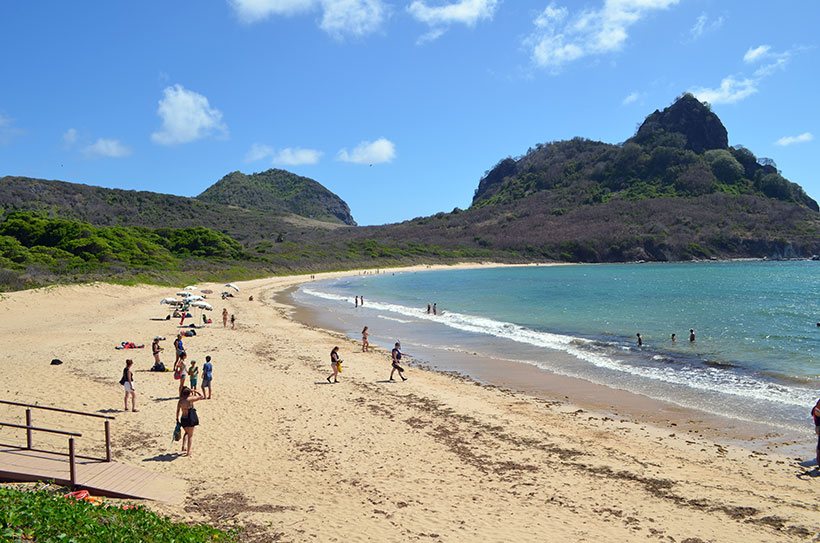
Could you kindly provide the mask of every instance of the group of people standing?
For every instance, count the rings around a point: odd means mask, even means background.
[[[696,337],[694,329],[689,329],[689,339],[690,343],[694,343],[696,341]],[[640,333],[636,333],[637,343],[638,348],[643,346],[643,339]],[[677,343],[677,337],[675,333],[672,333],[670,339],[672,343]]]
[[[400,364],[402,357],[400,342],[396,341],[391,352],[391,371],[389,381],[394,381],[394,374],[397,370],[402,381],[408,380],[404,375],[404,369]],[[339,346],[334,346],[330,354],[330,360],[332,373],[325,379],[330,383],[338,383],[338,375],[342,370],[342,360],[339,353]],[[362,352],[369,352],[369,328],[365,326],[362,331]]]
[[[201,370],[195,361],[187,362],[188,355],[184,342],[184,335],[180,331],[174,341],[175,362],[173,368],[174,379],[179,381],[178,391],[179,397],[176,410],[176,421],[180,429],[184,432],[181,436],[182,442],[182,452],[184,456],[191,456],[194,428],[199,425],[199,419],[194,406],[195,401],[212,398],[213,363],[211,356],[207,355]],[[134,363],[132,359],[127,359],[120,382],[124,389],[124,410],[129,412],[129,400],[132,412],[137,412],[133,367]],[[152,352],[154,364],[150,371],[165,371],[165,366],[161,360],[161,353],[165,350],[160,344],[164,337],[156,336],[152,343]],[[227,309],[222,309],[223,327],[227,327],[228,313]],[[230,315],[231,328],[235,330],[235,315]]]

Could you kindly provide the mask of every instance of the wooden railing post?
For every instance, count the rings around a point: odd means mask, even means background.
[[[32,416],[31,409],[27,407],[26,412],[26,424],[27,428],[26,432],[27,436],[27,449],[31,450],[33,446],[32,433],[31,426],[32,428]]]
[[[105,438],[106,458],[106,462],[111,462],[112,457],[111,452],[110,429],[110,424],[109,420],[104,420],[105,434]]]
[[[69,441],[69,447],[70,479],[70,483],[72,488],[76,486],[76,474],[75,457],[75,453],[74,438],[70,436]]]

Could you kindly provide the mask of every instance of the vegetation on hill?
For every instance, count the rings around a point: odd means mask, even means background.
[[[30,541],[45,542],[58,541],[90,543],[128,542],[159,543],[173,542],[182,543],[199,543],[213,541],[230,543],[237,540],[236,533],[222,531],[203,524],[184,524],[174,522],[139,505],[124,508],[116,505],[97,504],[68,498],[58,491],[40,490],[19,490],[7,487],[0,487],[0,541]]]
[[[783,178],[772,160],[758,157],[742,146],[729,147],[727,131],[710,107],[685,94],[669,107],[649,115],[631,139],[616,145],[581,138],[537,145],[521,157],[501,159],[480,181],[470,208],[383,226],[355,227],[346,204],[316,182],[278,169],[251,175],[231,173],[195,199],[15,177],[0,178],[0,289],[19,288],[63,280],[75,281],[112,277],[125,281],[144,280],[171,284],[191,280],[233,280],[273,274],[463,260],[534,261],[551,260],[588,262],[753,257],[788,258],[820,254],[820,215],[817,204],[799,186]]]
[[[517,200],[541,191],[568,191],[572,197],[567,203],[572,207],[606,203],[614,199],[641,200],[656,198],[687,198],[716,193],[763,196],[797,204],[818,212],[818,205],[797,185],[783,178],[771,159],[759,159],[749,150],[739,145],[730,149],[726,130],[718,118],[708,107],[687,93],[669,107],[651,114],[641,126],[635,136],[619,146],[579,138],[537,146],[519,159],[506,158],[498,163],[480,182],[473,199],[473,208]]]
[[[348,225],[356,225],[346,202],[314,180],[279,169],[271,169],[266,171],[247,175],[238,171],[228,174],[197,197],[201,201],[223,204],[268,212],[288,212],[322,221],[336,222]]]
[[[280,235],[287,237],[301,236],[320,237],[329,229],[340,228],[342,224],[316,220],[284,212],[269,212],[201,201],[197,199],[149,192],[102,188],[73,183],[9,176],[0,178],[0,218],[11,211],[40,211],[51,216],[74,219],[100,226],[130,226],[182,228],[204,226],[227,234],[247,246]]]

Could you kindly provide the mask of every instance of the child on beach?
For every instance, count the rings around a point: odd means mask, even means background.
[[[369,333],[368,328],[369,327],[365,326],[362,331],[362,352],[368,352],[369,346]]]
[[[189,375],[190,388],[195,391],[197,390],[199,373],[199,368],[196,364],[196,360],[192,360],[189,367],[187,371],[188,377]]]
[[[202,392],[203,396],[207,399],[211,399],[211,392],[212,394],[211,384],[213,373],[213,368],[210,355],[207,355],[205,359],[206,361],[203,367],[203,381]],[[204,396],[206,387],[207,389],[207,397]]]
[[[235,330],[235,320],[236,322],[235,314],[231,314],[230,319],[231,325],[231,329],[234,330]]]
[[[395,371],[398,371],[402,381],[406,381],[408,379],[403,376],[404,369],[399,365],[402,355],[400,348],[400,343],[396,342],[394,347],[391,352],[391,365],[392,367],[389,379],[389,381],[394,381],[393,376]]]
[[[199,392],[194,391],[187,387],[183,387],[180,392],[180,397],[176,411],[176,420],[181,426],[185,432],[182,439],[182,452],[184,456],[190,457],[192,453],[192,440],[195,427],[199,425],[199,421],[197,413],[193,403],[203,398]]]
[[[132,369],[133,361],[132,359],[127,359],[120,383],[124,388],[125,392],[124,401],[124,410],[128,412],[128,400],[130,395],[131,399],[132,411],[137,412],[136,406],[135,391],[133,380],[133,373]]]
[[[331,384],[331,376],[333,379],[332,383],[338,383],[337,378],[339,371],[339,366],[342,361],[338,353],[339,347],[335,345],[330,354],[331,362],[332,374],[327,377],[327,381]]]

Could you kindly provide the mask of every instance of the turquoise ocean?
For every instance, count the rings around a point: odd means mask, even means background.
[[[338,329],[357,339],[364,323],[369,325],[375,343],[388,348],[395,337],[400,340],[404,351],[434,367],[471,374],[459,354],[478,354],[501,363],[519,363],[668,401],[674,404],[747,421],[767,423],[783,429],[802,431],[811,423],[808,414],[820,391],[820,263],[808,261],[767,262],[765,261],[545,266],[368,274],[305,284],[293,296],[298,304],[316,310],[321,325]],[[427,304],[437,303],[438,315],[427,314]],[[354,296],[364,296],[364,307],[355,307]],[[689,329],[695,330],[696,340],[689,342]],[[643,346],[637,346],[637,332],[643,337]],[[458,358],[462,361],[455,366],[447,362]]]

